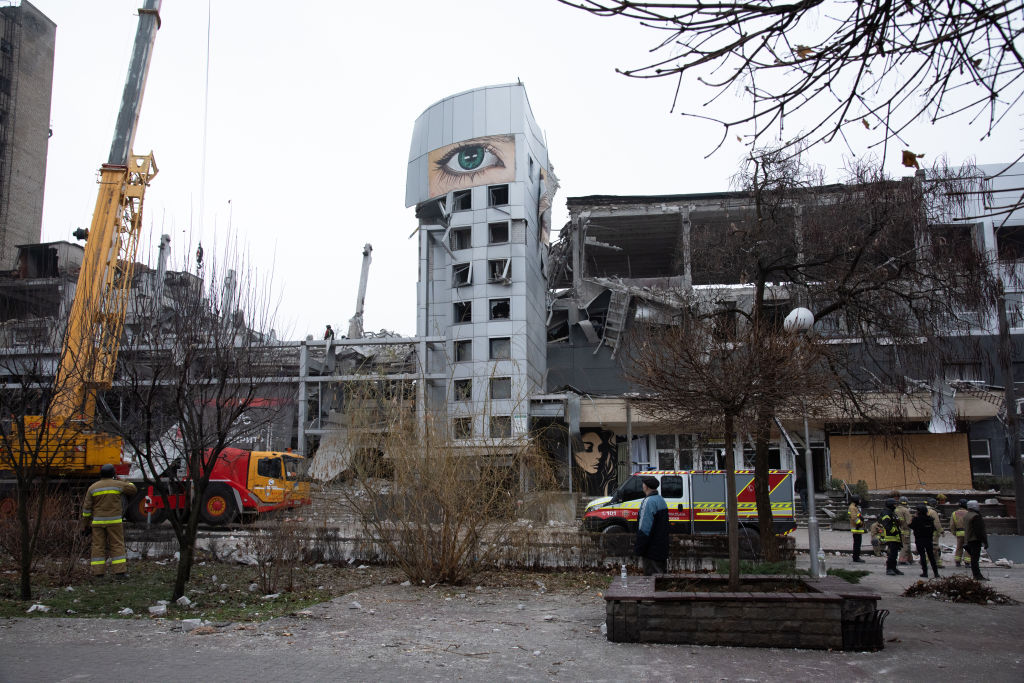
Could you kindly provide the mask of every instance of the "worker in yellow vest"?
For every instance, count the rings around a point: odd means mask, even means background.
[[[899,522],[901,542],[901,549],[899,557],[899,564],[904,565],[912,564],[913,560],[910,543],[910,523],[912,516],[909,509],[909,499],[905,496],[899,497],[899,503],[895,508],[895,514]]]
[[[885,510],[879,520],[882,530],[881,540],[887,549],[886,575],[895,576],[904,574],[897,568],[897,557],[901,548],[901,530],[900,521],[895,511],[896,507],[896,501],[893,497],[885,500]]]
[[[850,525],[853,541],[853,563],[861,563],[865,562],[860,556],[863,536],[866,531],[861,509],[861,499],[859,495],[853,495],[848,510]]]
[[[956,545],[954,555],[955,566],[960,567],[963,561],[966,526],[965,518],[967,514],[967,498],[961,498],[958,503],[959,508],[950,515],[949,531],[956,537]]]
[[[82,514],[83,527],[90,530],[92,535],[92,549],[90,562],[91,574],[96,577],[104,577],[107,560],[109,558],[112,570],[116,578],[125,578],[127,570],[122,514],[122,497],[130,498],[136,494],[136,487],[130,482],[118,480],[113,465],[105,464],[100,468],[101,479],[90,486],[85,495]]]

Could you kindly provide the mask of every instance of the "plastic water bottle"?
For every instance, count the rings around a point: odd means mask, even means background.
[[[821,576],[826,576],[826,571],[825,554],[822,548],[819,548],[817,554],[818,566],[819,572]]]
[[[624,562],[621,566],[621,578],[622,586],[626,588],[627,582],[627,568]]]

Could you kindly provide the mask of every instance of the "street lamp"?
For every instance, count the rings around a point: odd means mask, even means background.
[[[819,565],[820,539],[814,492],[814,481],[813,460],[809,438],[809,425],[807,417],[806,405],[804,405],[804,411],[805,473],[806,485],[808,489],[808,537],[810,560],[810,573],[812,577],[819,578],[824,575],[823,568]],[[812,312],[806,308],[798,307],[789,313],[783,323],[783,330],[794,335],[809,333],[814,323],[814,317]]]

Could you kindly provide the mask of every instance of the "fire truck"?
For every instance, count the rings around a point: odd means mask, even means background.
[[[636,531],[640,505],[644,496],[642,489],[642,478],[649,476],[659,479],[659,491],[668,506],[671,533],[688,534],[722,534],[727,533],[726,474],[724,470],[691,471],[677,470],[655,470],[634,473],[611,496],[595,499],[586,506],[582,523],[586,530],[606,534],[623,534]],[[769,487],[774,529],[777,534],[788,534],[795,530],[793,470],[769,470]],[[739,525],[745,534],[754,534],[758,529],[753,470],[736,470],[735,476]]]
[[[289,451],[253,451],[237,448],[225,448],[220,453],[213,467],[200,507],[201,521],[213,526],[222,526],[241,518],[251,517],[276,510],[290,509],[311,503],[309,482],[299,479],[305,458]],[[169,512],[188,510],[188,498],[191,489],[187,472],[179,472],[177,477],[160,477],[155,484],[140,480],[135,482],[140,492],[129,502],[126,514],[129,521],[139,524],[158,524],[164,521]],[[168,493],[166,506],[160,489],[165,489]],[[183,467],[180,460],[175,466]]]

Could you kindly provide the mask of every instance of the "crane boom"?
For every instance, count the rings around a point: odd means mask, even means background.
[[[161,0],[147,0],[139,12],[139,24],[108,161],[100,167],[98,194],[64,338],[48,422],[57,430],[73,420],[84,430],[91,429],[95,411],[96,391],[111,386],[126,312],[128,291],[131,284],[141,224],[145,189],[158,171],[152,154],[135,156],[130,151],[135,134],[155,36],[160,23],[159,14]],[[89,445],[97,435],[81,435],[80,440],[73,438],[58,450],[67,452],[53,464],[58,469],[92,469],[113,459],[113,439],[106,437],[103,447],[90,454]],[[121,454],[117,443],[117,460]]]
[[[363,335],[363,322],[364,302],[367,285],[369,268],[372,258],[371,259],[372,247],[370,243],[364,244],[362,266],[357,298],[355,315],[350,319],[348,336],[350,339],[355,338],[361,338]]]

